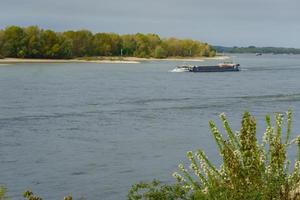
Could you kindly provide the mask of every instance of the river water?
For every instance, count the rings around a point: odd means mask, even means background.
[[[173,182],[171,174],[175,171],[179,162],[186,162],[185,153],[189,150],[204,149],[213,162],[218,164],[219,160],[215,145],[208,128],[208,121],[212,119],[218,122],[218,114],[222,112],[226,113],[234,129],[238,129],[242,112],[248,110],[258,118],[258,135],[262,135],[264,127],[263,121],[265,113],[283,112],[290,108],[294,109],[294,135],[300,128],[300,56],[284,55],[235,55],[235,60],[241,64],[242,71],[229,73],[173,73],[169,71],[182,62],[160,61],[144,62],[140,64],[98,64],[94,63],[62,64],[20,64],[0,66],[0,183],[7,187],[9,196],[15,199],[21,199],[22,192],[29,188],[46,199],[61,199],[66,195],[71,194],[77,199],[106,199],[111,200],[126,199],[127,192],[131,185],[140,181],[149,181],[157,177],[166,182]],[[218,61],[206,61],[206,65]]]

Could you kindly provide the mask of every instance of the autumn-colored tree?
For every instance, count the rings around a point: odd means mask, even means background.
[[[77,57],[88,56],[92,54],[92,47],[93,35],[90,31],[86,30],[82,30],[78,31],[68,31],[63,33],[63,35],[67,38],[72,41],[72,55]]]
[[[170,56],[186,57],[199,56],[206,56],[208,57],[215,56],[215,52],[210,45],[189,39],[175,39],[177,38],[161,39],[157,34],[144,34],[140,33],[134,34],[121,35],[114,33],[98,33],[94,34],[88,30],[68,31],[62,33],[49,30],[45,30],[41,29],[36,26],[32,26],[25,28],[15,26],[11,26],[0,31],[0,57],[31,58],[65,58],[91,56],[126,56],[147,57],[164,58]]]

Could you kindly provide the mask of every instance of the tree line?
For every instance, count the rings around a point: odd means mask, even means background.
[[[215,48],[218,52],[231,53],[264,53],[283,54],[300,54],[300,49],[294,48],[275,47],[258,47],[254,46],[242,47],[228,47],[218,46],[214,46],[214,50]]]
[[[190,57],[199,56],[210,57],[215,56],[216,52],[209,44],[189,39],[182,39],[172,38],[162,39],[156,34],[140,34],[142,33],[121,35],[114,33],[92,33],[91,31],[85,30],[58,32],[51,30],[45,30],[35,26],[24,27],[10,26],[0,30],[0,56],[4,57],[23,58],[54,58],[58,59],[79,57],[102,56],[131,56],[148,58],[149,57],[159,58],[174,57]]]

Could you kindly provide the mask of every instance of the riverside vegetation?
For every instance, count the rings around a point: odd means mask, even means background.
[[[240,131],[233,132],[224,114],[219,115],[221,120],[226,134],[222,135],[213,121],[209,122],[211,132],[223,161],[222,165],[219,167],[214,166],[208,159],[203,150],[191,151],[187,152],[187,157],[190,163],[189,168],[185,168],[183,164],[178,164],[179,172],[172,173],[177,182],[173,184],[163,184],[158,180],[148,183],[140,183],[133,185],[128,194],[128,200],[238,200],[242,199],[253,200],[300,200],[300,135],[291,141],[292,114],[290,110],[286,114],[286,120],[284,124],[284,115],[279,113],[275,114],[275,122],[273,126],[270,115],[265,116],[266,126],[266,130],[260,143],[256,136],[256,120],[249,112],[245,112],[242,118]],[[297,150],[297,157],[292,164],[287,158],[287,150],[295,143]],[[42,200],[42,198],[34,195],[31,191],[26,191],[22,196],[27,200]],[[0,200],[5,199],[5,189],[1,187],[0,194]],[[63,200],[72,200],[72,196],[67,196]]]
[[[217,128],[214,122],[210,121],[211,132],[216,142],[218,149],[224,163],[218,168],[212,164],[206,156],[203,150],[191,151],[187,153],[190,164],[189,168],[185,168],[183,164],[179,164],[179,172],[173,174],[177,181],[174,185],[161,184],[158,180],[151,183],[141,183],[133,185],[128,195],[128,200],[138,200],[142,199],[153,200],[175,199],[190,200],[239,200],[243,199],[252,200],[300,200],[300,176],[299,172],[300,168],[300,137],[290,141],[292,117],[291,111],[287,112],[286,131],[283,135],[283,114],[276,114],[275,119],[275,125],[273,126],[269,115],[266,116],[266,130],[260,144],[256,136],[256,120],[247,112],[245,112],[242,119],[240,131],[235,133],[231,130],[230,126],[224,114],[220,115],[227,137],[224,137]],[[298,151],[297,157],[292,167],[290,167],[291,162],[287,158],[287,150],[292,144],[296,144]]]
[[[154,57],[155,58],[178,57],[192,57],[196,56],[203,57],[211,57],[215,56],[216,52],[211,46],[206,43],[188,39],[179,39],[173,38],[161,39],[157,34],[140,34],[142,33],[121,35],[114,33],[93,33],[87,30],[56,32],[49,30],[43,30],[36,26],[24,27],[10,26],[0,31],[0,58],[8,57],[17,58],[36,58],[59,59],[65,59],[77,57],[113,56],[130,56],[146,58]]]

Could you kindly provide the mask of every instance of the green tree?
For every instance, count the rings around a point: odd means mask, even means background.
[[[137,46],[135,38],[135,37],[136,36],[127,34],[122,36],[121,37],[122,41],[123,55],[129,56],[133,56],[133,55],[136,50]]]
[[[111,39],[109,35],[110,34],[104,33],[98,33],[94,35],[93,42],[93,54],[97,56],[111,56],[112,54],[112,46]]]
[[[27,49],[25,57],[32,58],[38,58],[42,57],[41,52],[41,31],[38,27],[34,26],[30,26],[30,27],[25,28],[25,32],[26,36],[25,37],[26,51]]]
[[[136,49],[134,53],[134,56],[141,57],[150,57],[151,52],[148,38],[146,35],[139,33],[135,35],[136,47]]]
[[[166,50],[167,50],[168,54],[168,56],[181,56],[182,49],[180,45],[179,40],[175,38],[170,38],[163,40],[163,45]]]
[[[154,51],[154,57],[157,58],[165,58],[167,55],[167,53],[165,49],[160,46],[157,46]]]
[[[59,48],[59,52],[57,57],[60,58],[71,58],[73,56],[72,49],[73,45],[71,40],[70,40],[64,36],[63,35],[59,35],[59,43],[60,47]]]
[[[3,49],[4,41],[5,43],[4,36],[4,31],[2,30],[0,30],[0,58],[3,58],[4,56]]]
[[[161,41],[160,37],[156,34],[148,34],[146,35],[149,46],[149,50],[151,57],[156,57],[154,56],[156,47],[160,46],[161,45]]]
[[[44,58],[70,58],[72,55],[72,44],[71,40],[69,40],[64,36],[62,34],[58,34],[53,31],[49,30],[47,30],[42,32],[41,37],[42,50],[41,51]]]
[[[109,34],[111,46],[111,54],[114,56],[119,56],[120,54],[120,53],[122,46],[122,39],[119,35],[114,33],[111,33]]]
[[[72,52],[73,56],[79,57],[86,56],[90,56],[92,53],[92,48],[93,34],[89,31],[85,30],[81,30],[79,31],[68,31],[63,33],[64,36],[72,42]]]
[[[26,51],[25,40],[26,35],[23,29],[19,27],[15,26],[9,26],[11,27],[7,27],[4,31],[3,38],[4,41],[2,45],[2,51],[5,57],[23,57]]]
[[[41,43],[42,45],[41,52],[44,58],[54,58],[56,53],[57,52],[58,52],[59,47],[58,42],[59,44],[58,38],[55,32],[50,30],[46,30],[41,33]]]

